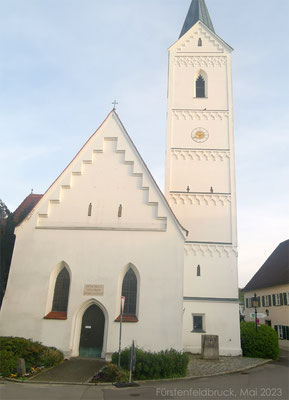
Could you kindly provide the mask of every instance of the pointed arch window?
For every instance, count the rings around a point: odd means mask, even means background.
[[[199,75],[196,81],[196,97],[199,98],[205,98],[205,79],[200,75]]]
[[[125,298],[125,303],[124,308],[123,315],[136,315],[136,310],[137,288],[137,280],[136,276],[134,272],[130,267],[129,269],[125,275],[123,280],[122,289],[122,294]]]
[[[123,322],[138,322],[137,313],[138,286],[138,279],[134,270],[130,267],[127,271],[122,281],[121,296],[125,296],[125,300],[122,319]],[[115,321],[118,322],[121,320],[119,315]]]
[[[70,281],[70,276],[68,271],[66,267],[63,267],[58,274],[55,283],[51,312],[48,313],[45,317],[45,319],[66,319],[67,317],[68,299],[69,295]]]
[[[70,283],[70,277],[68,272],[66,268],[64,267],[59,273],[57,278],[56,280],[54,294],[53,300],[52,311],[68,312],[67,311],[68,303],[68,299]]]

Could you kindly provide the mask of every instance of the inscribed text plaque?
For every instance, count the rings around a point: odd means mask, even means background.
[[[104,294],[104,285],[87,284],[83,286],[85,287],[84,288],[83,295],[88,295],[103,296]]]

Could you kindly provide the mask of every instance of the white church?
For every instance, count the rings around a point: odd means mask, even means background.
[[[111,354],[118,350],[121,296],[125,297],[122,332],[122,347],[129,346],[134,338],[137,346],[147,350],[158,351],[172,348],[197,353],[201,351],[201,334],[219,335],[220,355],[241,355],[239,324],[238,280],[237,271],[237,238],[231,55],[233,49],[216,34],[204,0],[192,0],[180,37],[169,49],[166,169],[165,196],[160,190],[114,109],[46,192],[24,221],[16,229],[16,240],[7,287],[0,315],[0,335],[30,338],[62,350],[66,357],[99,357],[110,359]]]

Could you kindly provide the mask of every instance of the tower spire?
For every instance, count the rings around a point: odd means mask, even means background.
[[[215,32],[205,1],[206,0],[192,0],[189,10],[187,15],[180,35],[179,38],[183,36],[193,25],[200,20],[201,21],[212,31]]]

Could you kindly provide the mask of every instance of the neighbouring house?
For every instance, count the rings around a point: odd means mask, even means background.
[[[246,322],[254,320],[254,309],[252,305],[252,300],[256,292],[259,303],[257,313],[257,318],[260,324],[267,324],[277,331],[279,339],[280,348],[284,348],[289,349],[289,239],[279,244],[279,245],[244,288],[245,306],[245,318]]]
[[[0,309],[5,292],[10,269],[11,260],[13,252],[15,241],[15,236],[14,231],[16,226],[21,223],[24,219],[36,205],[42,196],[41,194],[35,194],[31,192],[22,202],[13,213],[9,213],[5,218],[1,219],[0,224]]]

